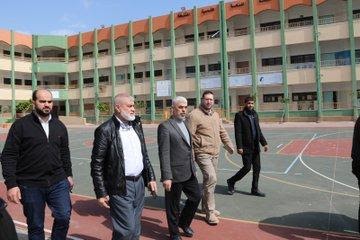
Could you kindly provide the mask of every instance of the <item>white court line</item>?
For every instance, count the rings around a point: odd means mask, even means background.
[[[315,137],[316,135],[315,133],[313,137],[300,153],[296,159],[296,160],[299,159],[302,164],[311,171],[316,174],[320,176],[333,182],[344,186],[355,190],[359,190],[358,188],[354,187],[338,181],[332,178],[326,176],[318,172],[310,167],[303,161],[302,156],[302,155],[304,151],[311,142],[316,139],[321,138],[325,136],[334,135],[339,133],[328,133],[330,134],[326,134]]]
[[[13,222],[17,225],[19,225],[27,228],[28,226],[27,224],[19,221],[13,220]],[[67,236],[67,239],[78,240],[83,240],[85,239],[71,236]],[[51,230],[47,229],[44,228],[44,232],[47,232],[45,233],[51,234]]]
[[[298,155],[293,161],[290,165],[285,171],[284,173],[286,174],[290,171],[293,166],[297,161],[300,157],[311,142],[315,139],[316,135],[316,132],[313,136],[304,147],[300,152]]]

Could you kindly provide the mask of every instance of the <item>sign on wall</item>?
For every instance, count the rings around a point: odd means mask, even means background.
[[[202,78],[201,81],[201,89],[210,89],[221,88],[221,78],[219,77],[210,77],[206,78]]]
[[[156,95],[159,97],[164,97],[171,96],[171,81],[169,80],[164,80],[162,81],[157,81],[156,84]]]

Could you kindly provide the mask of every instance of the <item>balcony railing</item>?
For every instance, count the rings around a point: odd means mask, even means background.
[[[46,62],[44,61],[53,62],[65,62],[65,58],[63,57],[37,57],[37,60],[40,62]]]
[[[351,62],[350,58],[345,58],[347,59],[339,59],[327,60],[323,60],[321,61],[321,65],[322,67],[339,66],[350,65],[351,63]]]

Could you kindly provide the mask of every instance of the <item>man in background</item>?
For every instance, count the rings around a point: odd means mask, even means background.
[[[259,143],[263,146],[265,152],[269,149],[266,141],[262,133],[259,123],[258,115],[254,109],[254,99],[251,97],[245,97],[245,106],[243,111],[236,113],[234,121],[235,138],[237,147],[237,153],[242,156],[243,163],[243,167],[233,176],[227,180],[228,189],[228,193],[233,196],[234,190],[234,186],[236,182],[240,180],[251,170],[251,165],[253,168],[253,178],[252,183],[251,194],[257,196],[261,197],[265,197],[265,194],[260,191],[258,187],[258,184],[261,166],[260,161],[260,148]]]

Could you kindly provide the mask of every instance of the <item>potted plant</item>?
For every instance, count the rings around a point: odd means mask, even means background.
[[[31,100],[27,101],[22,101],[17,103],[16,106],[16,112],[17,118],[24,116],[27,111],[31,108],[32,104]]]
[[[104,102],[99,102],[97,106],[98,110],[102,113],[108,113],[110,109],[109,104]]]

